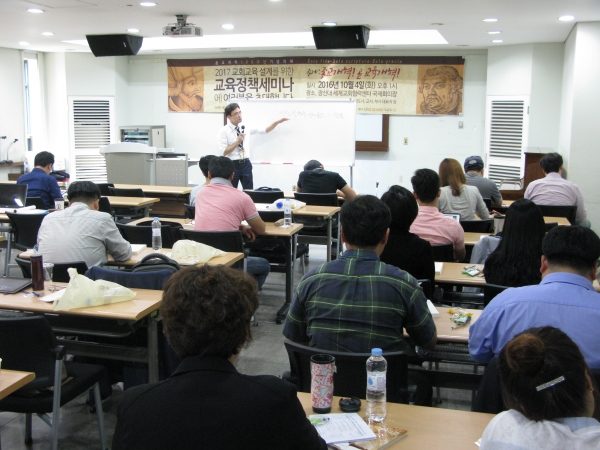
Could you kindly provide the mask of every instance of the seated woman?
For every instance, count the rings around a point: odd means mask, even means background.
[[[440,163],[439,170],[440,181],[442,186],[437,208],[443,213],[458,213],[461,215],[460,220],[476,220],[477,216],[481,219],[489,219],[489,213],[478,189],[474,186],[467,185],[465,175],[463,169],[457,160],[446,158]]]
[[[418,214],[418,205],[413,194],[403,187],[394,185],[380,198],[390,209],[392,217],[388,241],[380,257],[381,261],[404,270],[417,279],[430,279],[433,287],[435,273],[433,251],[429,242],[420,238],[416,235],[409,232],[410,227]]]
[[[542,252],[542,241],[546,233],[544,219],[540,210],[534,203],[526,199],[521,199],[514,202],[509,208],[506,215],[501,239],[496,249],[485,259],[484,274],[487,283],[511,287],[518,287],[540,283],[541,279],[540,269]]]
[[[174,274],[166,284],[160,310],[166,336],[174,350],[183,360],[172,376],[161,382],[139,386],[126,391],[119,406],[112,450],[205,449],[251,449],[258,448],[281,449],[326,449],[326,445],[306,417],[293,385],[274,376],[250,376],[239,373],[234,366],[242,348],[251,341],[250,320],[258,306],[256,282],[246,273],[223,266],[204,265],[200,267],[189,267]]]
[[[599,398],[590,371],[577,345],[562,330],[547,326],[539,328],[532,328],[518,335],[504,347],[499,356],[498,365],[504,401],[510,409],[495,416],[486,428],[481,439],[481,449],[489,450],[500,449],[522,450],[535,448],[580,450],[600,448]]]

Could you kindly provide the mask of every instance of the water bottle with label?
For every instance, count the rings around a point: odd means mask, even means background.
[[[284,227],[290,227],[292,224],[291,199],[287,198],[286,197],[284,204]]]
[[[154,251],[159,252],[162,250],[162,241],[161,228],[161,224],[158,217],[155,217],[152,223],[152,247]]]
[[[386,380],[387,362],[383,356],[381,348],[373,348],[371,354],[373,355],[366,361],[367,373],[367,388],[366,397],[367,405],[366,416],[368,420],[375,422],[382,422],[386,417]]]

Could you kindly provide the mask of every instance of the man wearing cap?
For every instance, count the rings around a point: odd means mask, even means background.
[[[475,155],[467,158],[464,163],[466,182],[469,185],[477,187],[482,197],[491,199],[491,206],[496,206],[498,207],[502,205],[502,197],[495,182],[483,176],[484,172],[484,162],[480,156]]]

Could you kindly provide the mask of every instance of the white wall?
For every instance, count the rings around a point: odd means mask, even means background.
[[[63,157],[67,162],[69,158],[68,113],[67,90],[65,58],[65,53],[57,53],[46,53],[44,56],[44,70],[42,77],[44,84],[44,102],[46,118],[47,144],[47,149],[57,157]]]

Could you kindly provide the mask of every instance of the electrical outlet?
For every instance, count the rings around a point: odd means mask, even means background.
[[[408,145],[408,139],[406,136],[404,139],[404,145]]]
[[[459,121],[458,123],[458,127],[459,129],[463,129],[464,125],[463,121]]]

